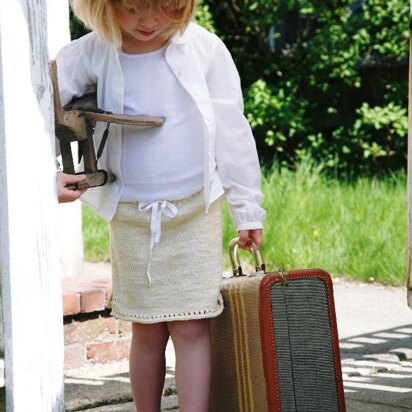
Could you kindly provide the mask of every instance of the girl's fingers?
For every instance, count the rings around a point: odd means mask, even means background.
[[[239,233],[239,237],[238,246],[242,249],[247,250],[251,250],[251,244],[252,242],[257,246],[255,247],[260,248],[262,243],[262,230],[260,229],[251,229],[253,230],[248,230],[240,231]]]
[[[71,175],[59,172],[56,177],[57,182],[58,198],[59,203],[73,202],[79,198],[87,189],[81,190],[73,190],[67,189],[66,185],[71,184],[78,183],[84,180],[87,177],[84,175]]]

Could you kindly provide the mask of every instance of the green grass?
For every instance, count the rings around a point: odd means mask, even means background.
[[[93,261],[110,261],[110,239],[108,223],[90,209],[84,205],[82,205],[82,226],[84,249],[84,256],[86,260]]]
[[[274,270],[280,267],[291,269],[321,267],[335,275],[345,276],[364,281],[375,281],[386,284],[401,285],[405,284],[407,242],[406,225],[407,214],[406,195],[406,177],[402,172],[383,179],[359,179],[353,182],[343,182],[336,179],[323,177],[321,166],[314,166],[309,162],[303,162],[295,172],[284,169],[277,169],[265,174],[262,187],[264,194],[264,206],[269,215],[264,223],[264,244],[262,249],[268,270]],[[83,228],[86,260],[109,260],[109,237],[106,223],[85,208],[83,208]],[[229,241],[236,233],[224,206],[224,231],[223,244],[227,245]],[[247,266],[251,260],[243,253],[240,258]],[[228,266],[228,258],[224,263]]]

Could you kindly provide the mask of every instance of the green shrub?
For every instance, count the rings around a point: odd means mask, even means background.
[[[359,0],[355,1],[313,0],[258,1],[254,0],[203,0],[212,12],[217,33],[222,37],[233,54],[242,78],[245,94],[245,109],[256,138],[261,157],[269,167],[274,159],[294,167],[296,162],[308,155],[325,163],[332,170],[367,174],[404,168],[406,155],[407,60],[409,43],[408,22],[410,5],[400,0]]]

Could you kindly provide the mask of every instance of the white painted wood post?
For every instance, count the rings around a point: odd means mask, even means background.
[[[79,276],[83,274],[83,245],[82,230],[81,203],[78,201],[73,203],[61,204],[58,210],[58,227],[60,255],[60,272],[63,277],[74,276]],[[69,4],[67,0],[47,0],[48,30],[49,34],[48,38],[49,54],[51,59],[54,59],[57,53],[64,45],[70,41],[69,18]],[[74,146],[73,153],[76,151]]]
[[[64,407],[62,298],[58,259],[57,226],[57,203],[55,190],[54,125],[47,45],[47,27],[46,0],[0,0],[0,269],[2,280],[2,302],[4,325],[6,388],[6,411],[25,412],[63,411]]]
[[[408,207],[408,248],[407,271],[407,301],[410,308],[412,308],[412,186],[411,188],[412,182],[412,53],[412,36],[410,42],[409,69],[408,105],[408,111],[409,115],[408,126],[408,148],[407,159],[408,157],[407,165],[408,171],[407,175]],[[410,2],[410,20],[412,17],[412,0]]]

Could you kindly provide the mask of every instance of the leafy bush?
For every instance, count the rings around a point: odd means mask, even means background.
[[[325,162],[330,169],[351,171],[357,173],[373,173],[405,167],[407,123],[407,62],[409,35],[407,29],[410,5],[401,0],[326,0],[287,0],[280,2],[257,0],[203,0],[212,12],[217,33],[222,37],[233,54],[241,75],[245,92],[245,108],[256,138],[261,158],[269,165],[275,160],[293,167],[299,159],[309,155]]]
[[[254,131],[255,135],[264,137],[257,140],[258,151],[261,153],[261,160],[266,160],[267,164],[271,162],[273,155],[273,149],[279,157],[293,161],[293,158],[289,156],[294,152],[296,145],[295,139],[306,132],[308,126],[305,114],[309,103],[303,99],[296,99],[294,96],[297,90],[296,85],[293,85],[291,81],[285,82],[285,87],[275,89],[269,85],[264,80],[260,79],[248,88],[245,97],[245,110],[249,122]],[[266,150],[265,146],[269,146],[272,150]],[[268,125],[276,125],[276,128],[272,127],[268,127]]]

